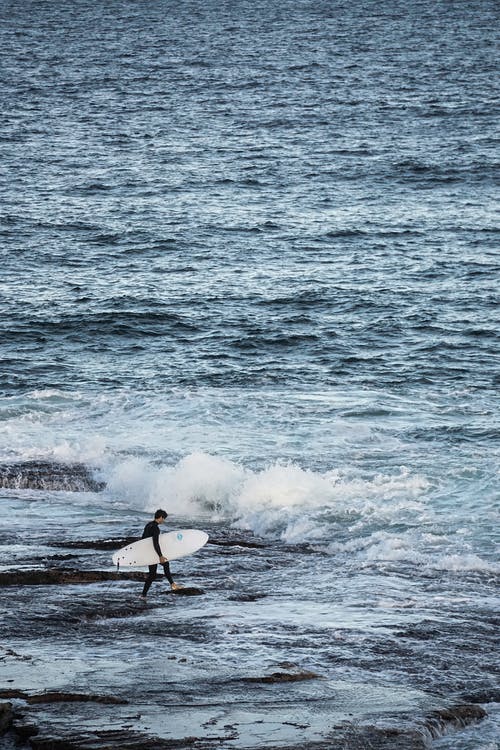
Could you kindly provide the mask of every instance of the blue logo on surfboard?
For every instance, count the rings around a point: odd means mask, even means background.
[[[177,532],[177,540],[181,541],[183,538],[183,534],[179,532],[178,534]]]

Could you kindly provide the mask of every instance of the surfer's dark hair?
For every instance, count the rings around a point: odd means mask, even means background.
[[[168,514],[166,511],[162,509],[157,509],[154,516],[155,519],[162,517],[165,518],[167,518]]]

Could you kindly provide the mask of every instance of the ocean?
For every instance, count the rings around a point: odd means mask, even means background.
[[[342,735],[347,749],[376,747],[367,727],[394,733],[415,731],[432,750],[498,750],[500,731],[498,680],[500,285],[498,214],[498,5],[491,0],[224,1],[120,0],[3,0],[0,9],[0,510],[0,570],[3,575],[0,656],[0,693],[81,689],[124,697],[126,709],[101,705],[98,718],[83,702],[35,707],[43,736],[75,729],[136,733],[171,741],[193,736],[213,747],[315,747]],[[81,585],[9,585],[9,574],[66,569],[112,572],[112,542],[139,535],[157,507],[168,509],[168,528],[204,528],[211,542],[192,558],[172,563],[174,577],[205,592],[193,598],[168,596],[164,582],[154,583],[146,608],[137,601],[140,583],[126,579]],[[429,729],[429,712],[467,703],[484,708],[485,718],[456,732]]]

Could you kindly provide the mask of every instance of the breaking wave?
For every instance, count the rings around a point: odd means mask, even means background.
[[[208,515],[213,519],[231,520],[235,526],[248,529],[259,535],[277,537],[290,544],[324,538],[332,522],[348,520],[352,524],[361,516],[396,517],[402,513],[421,513],[424,508],[422,497],[428,485],[427,480],[402,466],[397,474],[378,474],[372,477],[355,477],[339,469],[323,473],[318,473],[291,463],[284,464],[277,462],[259,471],[254,471],[226,459],[202,453],[192,453],[173,466],[155,466],[145,459],[133,458],[112,467],[107,477],[107,490],[114,496],[149,511],[160,505],[165,506],[172,514],[181,516]]]

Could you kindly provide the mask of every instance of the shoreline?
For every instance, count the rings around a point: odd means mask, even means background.
[[[148,684],[147,678],[124,685],[119,693],[94,674],[87,684],[96,683],[95,690],[78,689],[78,672],[62,671],[59,688],[53,674],[54,687],[42,688],[44,677],[40,673],[38,687],[25,688],[38,670],[36,650],[30,654],[8,647],[0,651],[4,677],[0,686],[0,725],[4,742],[32,750],[134,750],[145,747],[149,750],[253,750],[257,748],[299,750],[330,750],[338,747],[353,750],[425,750],[433,740],[481,721],[487,716],[487,701],[500,701],[498,692],[485,690],[463,696],[449,695],[415,694],[413,709],[391,711],[382,705],[377,714],[375,697],[365,705],[360,686],[337,683],[330,695],[319,688],[327,675],[293,662],[274,663],[249,673],[235,666],[233,677],[217,672],[216,666],[191,688],[183,675],[184,665],[189,675],[194,656],[166,655],[178,677],[158,688]],[[61,567],[38,569],[23,569],[0,573],[0,588],[22,597],[31,590],[44,591],[56,613],[47,618],[45,634],[35,625],[37,649],[56,652],[69,640],[64,628],[73,628],[73,637],[82,633],[82,628],[111,627],[125,649],[124,658],[131,658],[130,640],[145,617],[154,633],[165,639],[187,639],[203,648],[206,637],[196,624],[198,607],[207,595],[200,587],[187,587],[197,605],[193,613],[185,612],[177,623],[168,621],[155,628],[156,618],[171,614],[165,603],[183,600],[179,593],[164,589],[159,575],[155,596],[144,606],[132,592],[129,585],[143,580],[143,572],[118,572]],[[222,537],[222,548],[242,554],[262,550],[258,541],[230,540]],[[232,601],[243,606],[257,605],[261,600],[256,592],[253,596],[233,593]],[[156,706],[149,716],[149,731],[140,728],[144,709]],[[108,582],[116,582],[117,588],[104,595],[95,589]],[[90,541],[73,541],[69,547],[89,550]],[[95,540],[95,546],[108,551],[110,540]],[[58,589],[57,604],[49,592]],[[365,685],[367,697],[376,686]],[[304,684],[306,693],[294,692]]]

